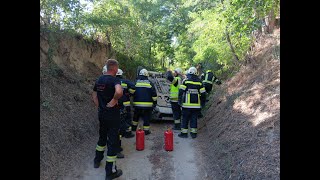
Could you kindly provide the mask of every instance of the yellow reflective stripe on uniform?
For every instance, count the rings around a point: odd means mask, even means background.
[[[176,119],[178,120],[174,120],[174,122],[175,124],[180,123],[180,119]]]
[[[150,126],[143,126],[144,131],[145,130],[149,130],[150,128]]]
[[[188,96],[185,96],[185,102],[188,102]]]
[[[107,146],[101,146],[97,145],[96,148],[97,151],[105,151],[106,147]]]
[[[139,107],[152,107],[153,106],[153,102],[133,102],[133,105]]]
[[[123,88],[127,88],[127,84],[125,83],[121,83],[121,85]]]
[[[186,88],[186,86],[184,85],[180,85],[179,89],[185,90]]]
[[[195,105],[187,104],[189,105],[183,104],[182,107],[185,108],[201,108],[201,106],[199,105]]]
[[[157,99],[157,97],[152,97],[153,101],[156,101]]]
[[[201,108],[200,103],[200,96],[198,93],[198,103],[190,103],[190,94],[188,94],[189,98],[188,96],[189,99],[186,100],[185,103],[182,104],[182,107],[185,108]]]
[[[181,128],[181,133],[188,133],[188,129]]]
[[[208,73],[209,72],[213,72],[210,70],[205,71]]]
[[[200,91],[200,93],[202,93],[206,92],[205,88],[201,88]]]
[[[197,133],[197,128],[191,128],[190,132],[195,133]]]
[[[189,84],[198,85],[202,85],[202,83],[200,82],[186,81],[185,80],[185,84]]]
[[[121,140],[122,139],[122,135],[119,135],[119,139]]]
[[[208,81],[208,73],[206,73],[205,80],[206,81]]]
[[[109,162],[115,162],[117,157],[118,156],[107,156],[106,161]]]
[[[152,86],[148,83],[136,83],[136,85],[134,86],[138,87],[142,87],[151,88]]]
[[[138,122],[134,121],[132,121],[132,124],[135,126],[139,125],[138,124]]]
[[[183,105],[188,106],[200,106],[200,103],[183,103]]]
[[[132,95],[135,91],[134,89],[130,89],[129,87],[129,91]]]
[[[130,101],[127,101],[122,103],[124,104],[122,105],[126,106],[130,106]]]

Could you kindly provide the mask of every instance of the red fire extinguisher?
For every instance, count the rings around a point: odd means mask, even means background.
[[[145,137],[144,139],[145,135],[144,130],[143,130],[139,128],[136,132],[136,150],[140,151],[144,150],[144,145]]]
[[[169,129],[164,132],[165,140],[165,150],[168,151],[173,151],[173,133],[171,129]]]

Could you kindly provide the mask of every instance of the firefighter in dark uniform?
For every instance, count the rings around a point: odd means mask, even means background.
[[[181,133],[177,135],[182,138],[187,138],[188,136],[188,126],[190,120],[190,134],[192,138],[196,138],[197,136],[197,119],[202,107],[205,105],[206,93],[205,89],[202,84],[201,81],[197,76],[197,70],[195,67],[191,67],[188,71],[188,78],[183,81],[182,85],[180,85],[179,92],[178,101],[179,103],[182,107],[182,116]]]
[[[122,169],[117,169],[116,164],[117,153],[119,149],[119,139],[120,117],[120,109],[118,105],[118,99],[120,99],[123,94],[123,91],[119,80],[115,77],[118,70],[118,61],[113,59],[109,59],[106,64],[107,68],[107,72],[103,75],[99,77],[94,86],[93,91],[92,97],[95,104],[98,109],[98,114],[100,126],[99,129],[99,139],[96,148],[96,154],[94,160],[94,168],[99,168],[100,163],[104,156],[104,152],[107,145],[107,156],[105,169],[106,173],[106,180],[113,179],[122,175]]]
[[[135,131],[138,125],[139,119],[141,116],[144,122],[143,127],[144,132],[145,130],[145,135],[147,135],[151,133],[150,128],[150,122],[153,108],[154,108],[157,102],[157,94],[154,86],[153,83],[148,80],[148,71],[145,69],[140,70],[140,71],[135,84],[135,91],[133,95],[135,97],[133,98],[134,114],[132,124],[132,130]]]
[[[178,100],[179,86],[181,85],[183,77],[182,76],[182,69],[180,68],[176,68],[173,73],[167,73],[167,79],[171,82],[170,87],[170,98],[171,106],[173,114],[174,122],[174,130],[180,130],[181,128],[181,108],[179,104],[178,105]]]
[[[201,75],[201,79],[203,84],[205,88],[207,93],[210,93],[212,89],[213,83],[215,83],[219,85],[221,84],[221,81],[215,76],[211,70],[207,70],[206,72]]]
[[[120,107],[120,121],[119,140],[119,151],[117,154],[117,158],[124,158],[124,155],[120,152],[123,151],[122,144],[122,137],[130,138],[135,136],[133,135],[131,131],[131,109],[130,104],[129,89],[131,92],[134,88],[134,84],[128,80],[123,78],[122,75],[123,75],[123,71],[120,69],[118,69],[118,71],[116,75],[116,77],[120,80],[123,91],[123,96],[119,99],[118,103]]]
[[[124,114],[124,118],[125,120],[123,126],[121,126],[120,131],[125,138],[130,138],[134,137],[134,135],[131,130],[132,122],[131,110],[130,97],[135,91],[135,84],[129,80],[123,78],[123,71],[120,69],[119,68],[116,77],[120,79],[121,85],[123,89],[123,95],[119,100],[120,103],[121,101],[121,110],[123,110]]]

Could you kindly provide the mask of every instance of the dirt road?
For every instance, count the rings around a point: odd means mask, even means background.
[[[174,151],[168,152],[164,150],[164,132],[167,126],[171,127],[173,123],[166,121],[156,122],[151,123],[151,134],[145,137],[145,149],[142,151],[135,150],[135,137],[127,139],[128,138],[123,138],[123,145],[125,158],[117,160],[117,165],[123,172],[122,176],[117,179],[122,180],[194,180],[199,179],[199,170],[201,169],[199,159],[199,153],[195,153],[195,148],[192,144],[198,139],[192,139],[189,135],[188,139],[178,137],[178,131],[174,131]],[[92,154],[88,155],[88,160],[83,170],[78,170],[79,174],[63,178],[65,180],[104,180],[105,176],[104,165],[105,167],[105,158],[102,162],[102,165],[97,169],[93,168],[94,148],[93,146]]]

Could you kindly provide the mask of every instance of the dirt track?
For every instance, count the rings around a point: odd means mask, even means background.
[[[153,122],[151,125],[151,129],[152,133],[145,138],[145,149],[142,151],[135,150],[135,137],[127,139],[128,138],[123,138],[123,145],[124,149],[123,153],[126,157],[123,159],[117,159],[117,167],[123,170],[123,175],[117,179],[122,180],[192,180],[199,179],[199,170],[202,169],[199,160],[200,159],[199,154],[193,145],[197,139],[192,139],[189,135],[189,139],[184,139],[177,136],[179,132],[177,131],[174,132],[174,151],[170,152],[165,151],[163,147],[164,145],[164,132],[167,126],[172,126],[173,122],[164,121],[160,122]],[[104,165],[105,167],[105,158],[102,162],[102,164],[99,169],[93,168],[94,148],[93,146],[92,154],[89,155],[83,170],[77,170],[78,174],[63,178],[66,180],[103,180],[105,177]]]

